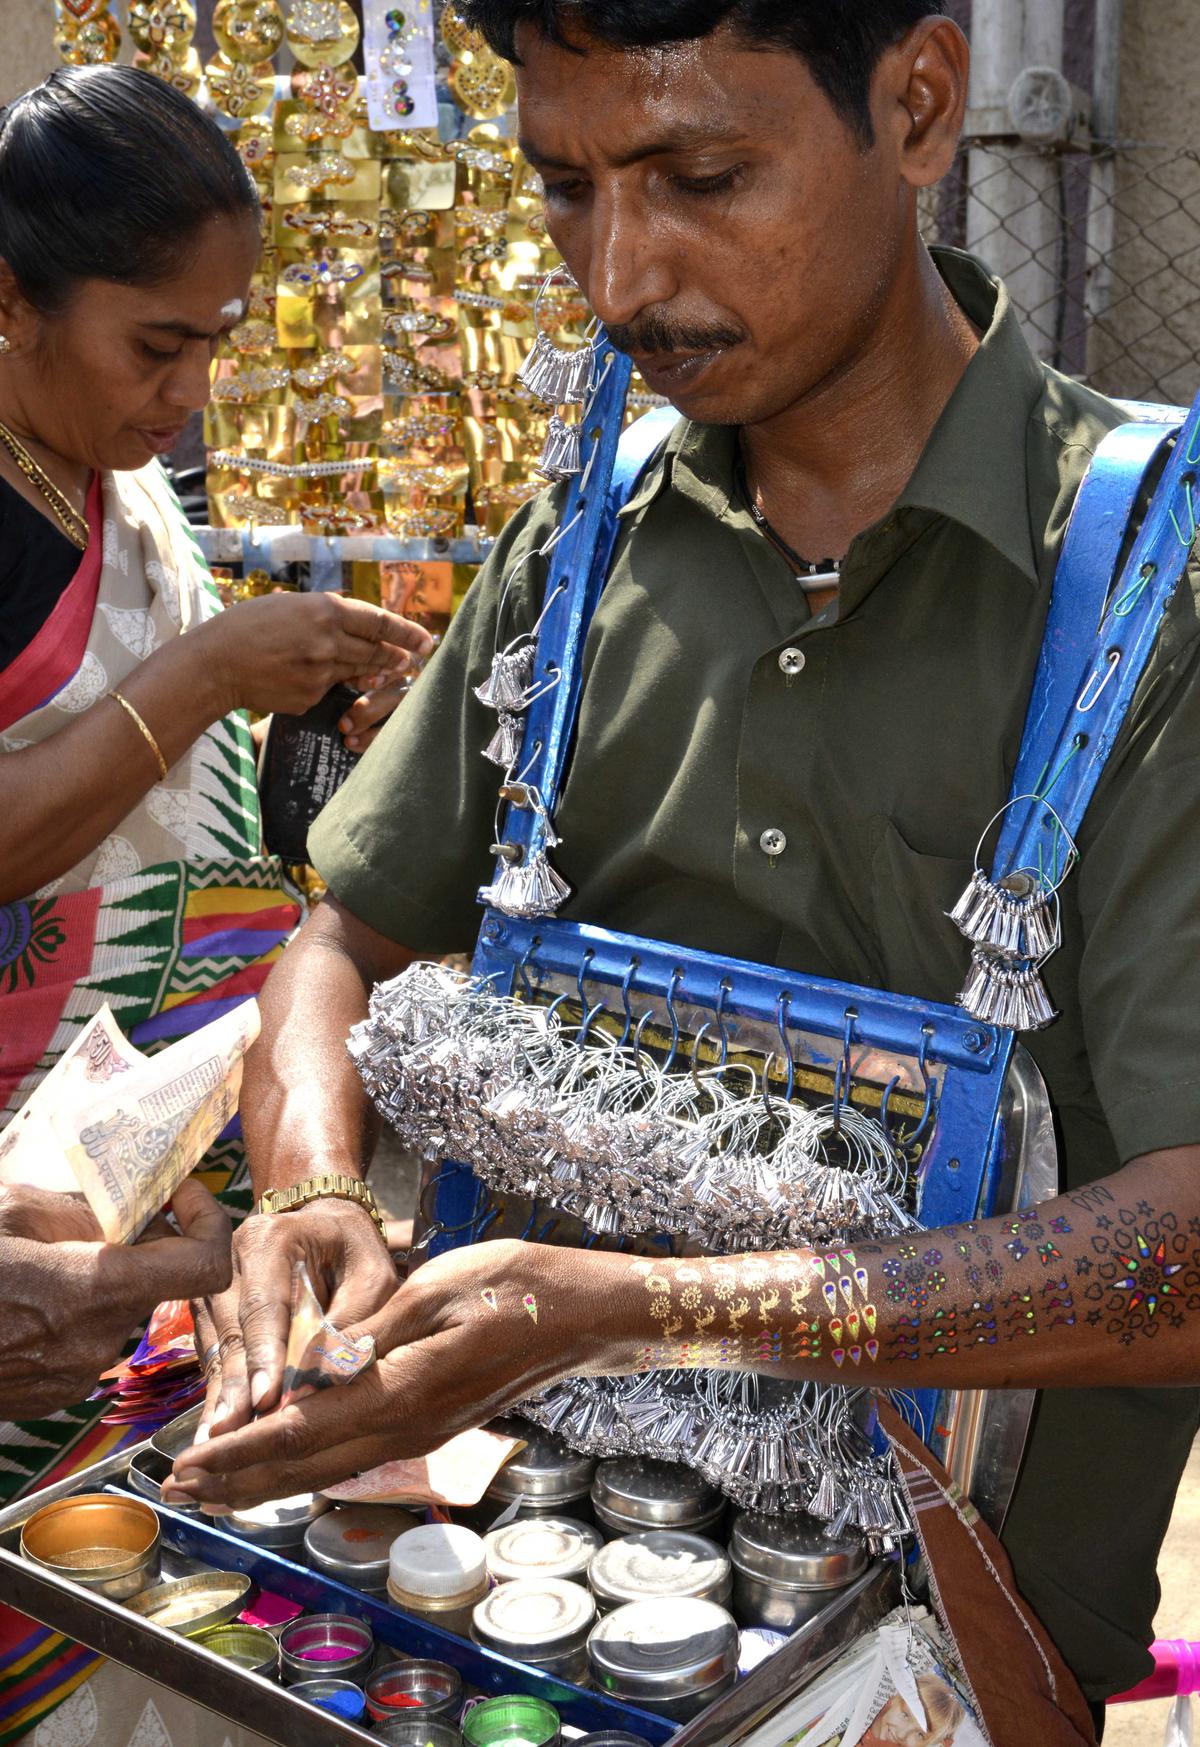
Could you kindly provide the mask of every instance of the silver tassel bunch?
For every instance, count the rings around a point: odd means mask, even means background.
[[[538,471],[550,481],[562,481],[582,472],[582,427],[579,423],[569,424],[556,412],[550,418],[542,454],[538,464]]]
[[[1054,895],[1022,872],[997,885],[977,867],[961,897],[948,916],[973,947],[969,974],[956,1002],[973,1018],[992,1026],[1017,1031],[1040,1030],[1057,1016],[1041,976],[1040,967],[1059,945],[1059,930]]]
[[[536,652],[533,642],[526,642],[516,649],[499,651],[493,658],[492,669],[487,679],[474,689],[476,697],[486,706],[503,713],[519,714],[527,705],[527,695],[530,689]]]
[[[558,348],[545,332],[539,332],[532,351],[518,373],[518,378],[536,397],[553,405],[585,405],[590,395],[594,379],[595,355],[593,347],[588,343],[569,349]]]
[[[877,1456],[862,1427],[864,1391],[787,1384],[748,1373],[667,1371],[625,1378],[583,1377],[559,1383],[515,1411],[563,1438],[573,1448],[600,1456],[633,1454],[693,1467],[741,1508],[776,1515],[805,1514],[818,1518],[835,1537],[858,1530],[875,1554],[892,1550],[912,1530],[902,1489],[896,1482],[888,1456]]]
[[[554,1010],[496,994],[486,982],[418,963],[372,993],[369,1017],[351,1033],[350,1050],[373,1100],[407,1145],[428,1155],[463,1159],[494,1189],[545,1202],[573,1215],[599,1234],[668,1232],[695,1238],[713,1251],[832,1247],[915,1225],[903,1206],[906,1166],[881,1125],[852,1106],[817,1108],[773,1100],[769,1119],[761,1095],[729,1091],[718,1070],[663,1075],[633,1046],[621,1047],[596,1027],[584,1038]],[[505,867],[496,881],[517,880],[498,895],[511,902],[530,866]]]
[[[549,862],[544,849],[539,848],[523,858],[520,863],[503,866],[494,881],[478,893],[481,902],[511,917],[522,919],[533,919],[553,915],[570,895],[570,888]]]
[[[903,1168],[880,1126],[849,1106],[834,1112],[772,1102],[776,1146],[764,1145],[767,1107],[761,1097],[738,1098],[721,1087],[719,1073],[664,1075],[599,1031],[583,1035],[549,1008],[497,995],[488,983],[435,964],[417,964],[373,992],[368,1020],[355,1027],[348,1046],[369,1094],[405,1144],[429,1157],[467,1161],[488,1185],[575,1212],[593,1230],[613,1236],[665,1231],[688,1235],[715,1252],[843,1246],[855,1239],[914,1227],[901,1203]],[[889,1547],[909,1528],[900,1496],[861,1426],[863,1390],[797,1385],[736,1371],[667,1371],[625,1377],[569,1379],[519,1410],[586,1451],[651,1455],[695,1467],[745,1508],[816,1514],[839,1532],[856,1527],[876,1549]],[[826,1162],[822,1151],[836,1130],[839,1165]]]

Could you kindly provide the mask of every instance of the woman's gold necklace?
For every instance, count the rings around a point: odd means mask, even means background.
[[[86,550],[89,539],[89,530],[85,517],[79,513],[10,429],[0,422],[0,440],[22,473],[39,492],[46,502],[63,533],[79,550]]]

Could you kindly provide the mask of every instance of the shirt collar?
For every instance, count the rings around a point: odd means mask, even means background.
[[[1031,522],[1027,462],[1027,428],[1045,392],[1045,377],[1025,338],[1007,290],[976,259],[958,250],[937,248],[932,256],[953,296],[984,337],[941,414],[912,475],[886,519],[890,524],[901,510],[912,509],[947,518],[973,531],[995,548],[1035,586],[1040,578]],[[633,514],[645,509],[668,484],[722,519],[738,509],[734,496],[735,429],[681,421],[669,435],[660,458],[652,467],[624,513]]]

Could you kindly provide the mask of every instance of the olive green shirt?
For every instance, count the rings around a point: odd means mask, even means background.
[[[1008,796],[1059,549],[1074,497],[1098,440],[1123,417],[1112,404],[1035,361],[1004,289],[966,256],[939,251],[939,269],[983,338],[893,510],[851,544],[836,605],[813,616],[790,568],[765,540],[734,491],[735,430],[680,423],[624,513],[613,569],[588,636],[577,745],[555,821],[563,841],[552,860],[574,890],[563,916],[827,977],[952,1003],[965,978],[969,949],[944,914],[966,884],[980,832]],[[1197,589],[1178,590],[1148,670],[1080,834],[1081,863],[1063,891],[1064,944],[1045,974],[1061,1018],[1027,1042],[1045,1075],[1058,1119],[1064,1187],[1077,1187],[1150,1150],[1200,1142],[1200,838],[1194,798],[1200,767]],[[547,492],[514,518],[466,599],[431,670],[312,830],[310,855],[336,897],[377,930],[417,951],[469,950],[478,927],[477,889],[491,878],[498,772],[481,755],[496,721],[471,690],[489,674],[503,594],[502,643],[535,624],[546,579],[541,560],[513,567],[556,527],[562,492]],[[1004,1536],[1022,1587],[1094,1700],[1123,1689],[1147,1672],[1158,1548],[1198,1418],[1193,1390],[1046,1392]]]

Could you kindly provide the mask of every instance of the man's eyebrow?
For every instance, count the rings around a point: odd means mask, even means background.
[[[727,125],[719,122],[699,123],[682,124],[658,136],[636,142],[608,161],[614,168],[622,168],[647,158],[714,144],[735,145],[738,139],[729,133]],[[522,137],[519,142],[520,150],[533,167],[540,170],[578,170],[578,166],[541,151],[533,141]]]

